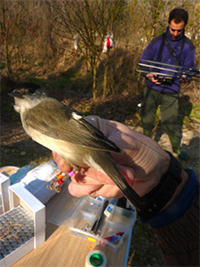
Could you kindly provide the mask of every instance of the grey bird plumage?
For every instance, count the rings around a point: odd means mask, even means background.
[[[116,144],[106,138],[103,133],[87,121],[76,111],[53,98],[49,97],[45,89],[37,84],[27,83],[17,85],[10,94],[15,100],[14,109],[20,113],[22,124],[25,131],[33,140],[57,153],[75,168],[89,166],[109,176],[122,191],[132,203],[133,190],[119,171],[110,153],[111,152],[119,153],[120,151]]]

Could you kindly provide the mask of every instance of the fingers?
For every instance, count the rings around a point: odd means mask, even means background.
[[[80,168],[79,171],[74,174],[71,178],[72,182],[70,184],[68,188],[70,194],[77,197],[81,197],[87,195],[97,196],[101,196],[110,198],[117,197],[121,197],[124,195],[121,191],[109,177],[102,173],[91,168]],[[133,183],[133,172],[126,168],[121,166],[120,168],[123,172],[123,174],[131,186]]]
[[[182,75],[182,79],[181,77],[180,82],[185,83],[189,81],[185,78],[187,78],[186,75]]]
[[[157,76],[157,75],[152,73],[148,73],[146,76],[146,78],[150,79],[151,81],[152,78]]]
[[[116,185],[101,185],[103,184],[95,185],[85,185],[85,186],[81,184],[81,185],[71,182],[68,187],[68,190],[71,195],[78,197],[86,196],[87,195],[91,195],[95,197],[98,196],[109,197],[107,198],[122,197],[123,195],[123,194]]]
[[[81,197],[87,195],[97,196],[110,197],[115,197],[117,193],[117,195],[121,195],[121,194],[120,190],[116,187],[115,183],[107,176],[96,170],[91,168],[80,168],[79,171],[74,174],[71,178],[71,182],[68,189],[70,194],[77,197]]]
[[[146,78],[150,80],[152,82],[158,85],[162,84],[160,83],[162,82],[158,82],[158,76],[157,78],[158,75],[154,73],[148,73],[146,76]]]
[[[80,185],[97,185],[101,184],[112,185],[112,186],[116,184],[111,180],[111,178],[104,174],[92,168],[80,168],[79,171],[74,174],[71,178],[72,181]],[[132,186],[134,182],[134,172],[131,168],[119,165],[117,165],[119,169],[119,170],[130,185]]]
[[[73,175],[72,180],[74,183],[81,184],[88,184],[92,185],[101,184],[108,184],[115,185],[113,181],[106,175],[102,173],[101,172],[89,167],[90,168],[79,168],[79,171],[74,174],[76,175]]]
[[[54,159],[54,160],[58,166],[60,170],[64,173],[67,173],[71,171],[72,169],[71,165],[62,158],[55,152],[54,151],[52,152]]]

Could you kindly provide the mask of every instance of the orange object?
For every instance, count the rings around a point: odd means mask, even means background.
[[[57,179],[60,180],[64,177],[62,173],[61,172],[57,175]]]

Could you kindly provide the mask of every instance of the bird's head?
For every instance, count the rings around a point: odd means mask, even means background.
[[[26,110],[34,107],[40,103],[43,100],[47,98],[48,98],[48,94],[46,90],[42,86],[32,83],[21,83],[19,84],[13,88],[13,90],[9,95],[14,97],[15,101],[15,103],[14,108],[17,112],[22,113]]]

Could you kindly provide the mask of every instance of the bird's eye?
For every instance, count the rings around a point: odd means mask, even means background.
[[[29,91],[31,94],[34,94],[36,90],[35,88],[30,88]]]

